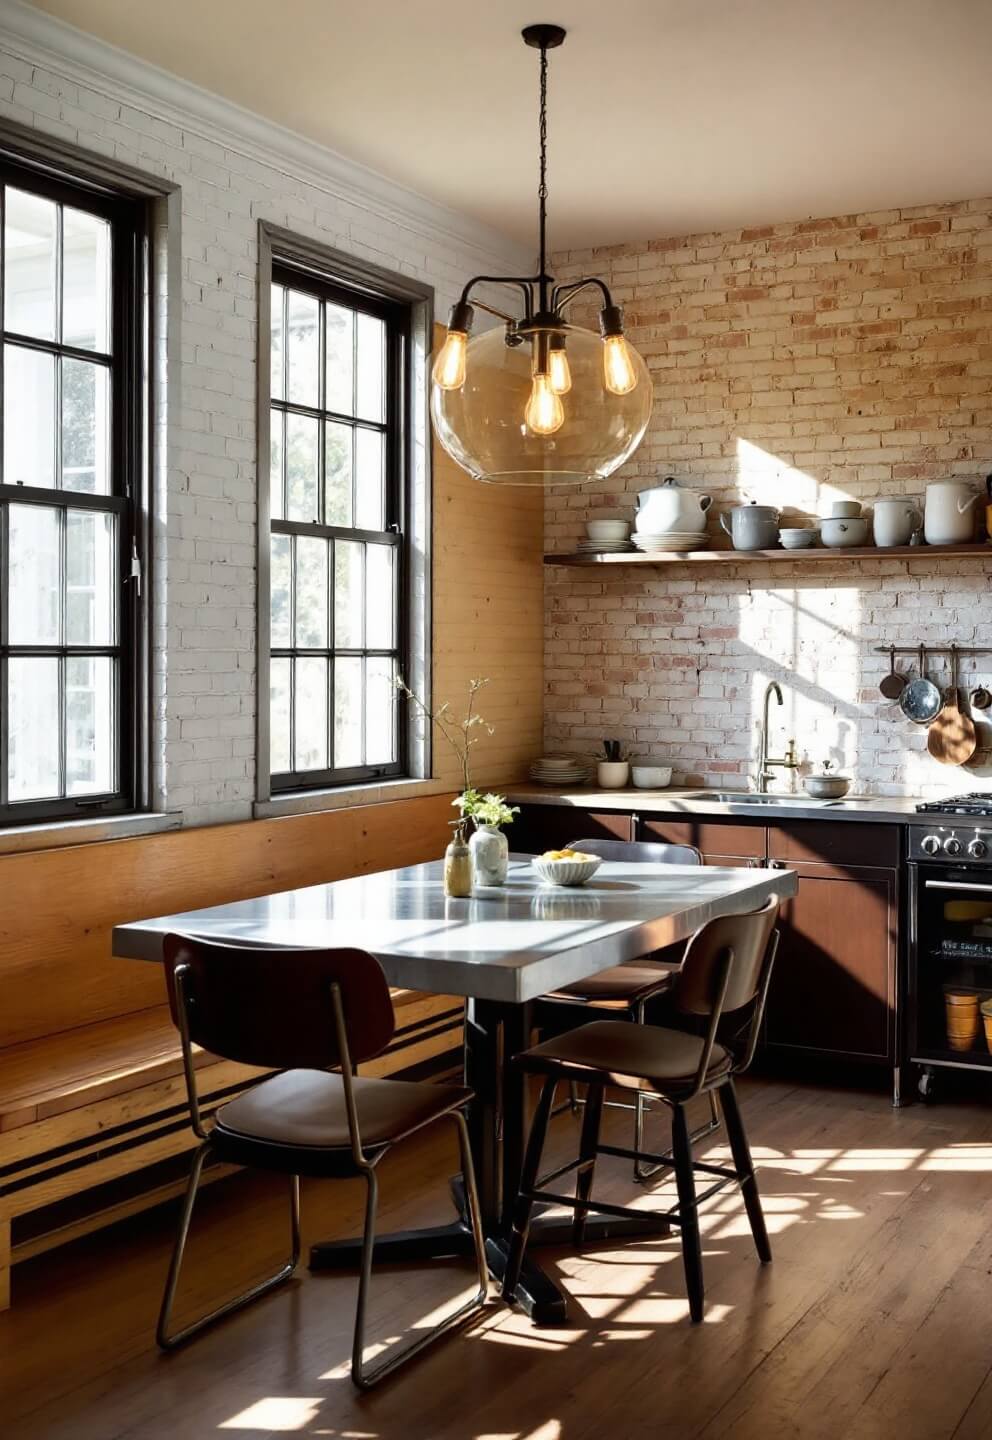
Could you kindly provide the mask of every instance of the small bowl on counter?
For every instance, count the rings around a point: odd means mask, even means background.
[[[640,789],[664,789],[670,784],[673,772],[671,766],[655,764],[649,761],[643,761],[633,760],[631,764],[631,780],[634,787]]]
[[[849,778],[831,774],[811,774],[803,778],[803,784],[807,793],[814,799],[839,799],[846,795],[850,788],[851,782]]]
[[[576,887],[585,884],[596,873],[602,862],[600,857],[577,852],[573,852],[567,855],[561,852],[559,857],[552,852],[532,858],[531,863],[543,884],[550,886]]]

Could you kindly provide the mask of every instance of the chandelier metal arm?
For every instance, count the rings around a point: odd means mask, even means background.
[[[559,313],[565,306],[569,304],[584,290],[593,286],[600,290],[603,300],[604,306],[612,307],[613,303],[611,293],[606,283],[597,277],[588,277],[577,281],[555,286],[551,298],[552,308]]]
[[[460,305],[467,305],[475,285],[489,284],[519,288],[524,298],[524,322],[529,322],[533,314],[533,293],[532,288],[537,282],[537,277],[512,277],[483,275],[474,277],[467,282],[462,291]],[[477,301],[475,305],[511,322],[514,318]]]

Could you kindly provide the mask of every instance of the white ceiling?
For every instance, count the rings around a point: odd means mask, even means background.
[[[555,249],[986,195],[992,191],[992,3],[988,0],[610,0],[261,0],[34,0],[44,10],[522,240],[532,241],[535,215],[537,56],[518,39],[522,24],[549,20],[569,27],[565,47],[551,55],[550,182],[551,241]]]

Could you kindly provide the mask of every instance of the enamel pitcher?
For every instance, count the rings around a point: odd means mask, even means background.
[[[712,496],[693,490],[682,489],[674,477],[668,476],[657,487],[639,492],[635,529],[640,534],[660,535],[675,532],[700,535],[706,527],[706,514],[712,503]]]
[[[939,545],[965,543],[973,539],[975,530],[975,516],[972,508],[979,499],[979,495],[969,483],[952,479],[945,479],[929,483],[926,488],[924,511],[924,534],[927,545]]]

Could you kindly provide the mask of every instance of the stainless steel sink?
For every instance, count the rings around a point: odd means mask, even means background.
[[[818,801],[812,797],[768,792],[726,791],[726,792],[704,790],[696,792],[687,793],[683,798],[688,801],[698,801],[734,805],[762,805],[788,807],[826,806],[841,803],[840,801]]]

